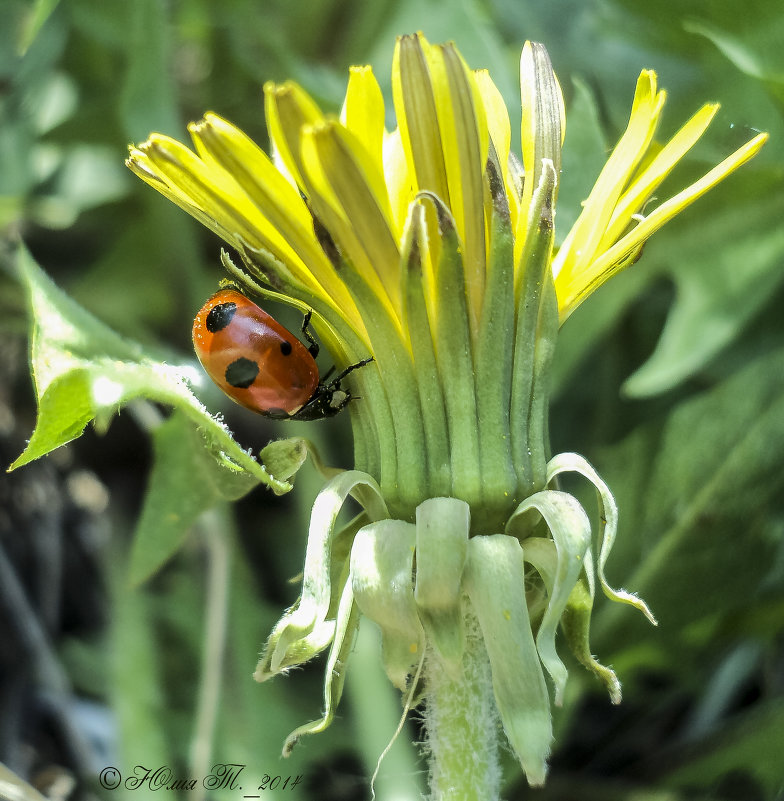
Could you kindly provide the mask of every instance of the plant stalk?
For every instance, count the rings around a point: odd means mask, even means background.
[[[425,663],[427,751],[429,758],[431,801],[499,801],[501,774],[498,756],[499,719],[493,691],[490,665],[477,619],[466,598],[465,606],[465,650],[463,658],[463,676],[457,679],[446,672],[435,652],[431,651]]]

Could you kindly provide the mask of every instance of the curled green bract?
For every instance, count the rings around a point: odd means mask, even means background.
[[[603,680],[614,702],[620,701],[620,686],[614,673],[591,657],[587,635],[596,573],[608,597],[636,606],[650,616],[644,602],[621,590],[611,590],[603,575],[617,524],[617,509],[608,488],[588,462],[574,454],[560,454],[547,463],[548,481],[566,470],[579,473],[595,486],[602,505],[601,542],[596,559],[590,519],[574,495],[546,487],[521,502],[508,520],[503,533],[471,534],[471,509],[465,501],[449,497],[430,498],[417,507],[414,522],[384,517],[384,505],[374,479],[358,470],[341,473],[328,482],[314,503],[301,596],[271,633],[255,675],[260,681],[307,661],[328,646],[323,717],[294,731],[285,742],[285,755],[302,735],[320,732],[330,724],[345,681],[346,660],[362,614],[380,628],[383,664],[390,681],[407,697],[419,691],[411,682],[423,657],[459,682],[464,669],[467,618],[476,618],[489,662],[493,695],[505,733],[532,786],[544,783],[552,735],[550,703],[562,704],[568,675],[555,643],[559,626],[576,658]],[[346,527],[336,529],[337,516],[348,496],[364,498],[365,512]]]
[[[356,471],[346,471],[332,478],[320,493],[312,510],[304,572],[302,591],[298,600],[286,613],[270,635],[254,675],[258,681],[263,681],[287,668],[304,663],[321,651],[335,638],[335,618],[329,619],[330,608],[335,608],[334,591],[341,592],[347,579],[338,572],[339,579],[335,584],[331,563],[339,533],[336,529],[337,517],[348,496],[353,493],[364,501],[365,512],[370,519],[386,516],[386,508],[375,480],[369,475]]]

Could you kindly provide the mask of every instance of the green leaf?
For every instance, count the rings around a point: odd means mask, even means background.
[[[752,41],[737,36],[735,32],[729,32],[710,22],[703,20],[686,20],[684,26],[686,30],[702,36],[711,41],[724,56],[736,67],[747,75],[763,82],[780,104],[784,104],[784,70],[775,62],[780,62],[780,30],[773,26],[775,34],[770,37],[770,29],[763,25],[759,25],[757,34]],[[769,36],[767,49],[762,40],[765,33]]]
[[[24,55],[30,46],[35,40],[40,30],[49,17],[59,4],[59,0],[36,0],[33,6],[29,11],[23,27],[23,32],[19,44],[19,54]]]
[[[640,429],[614,450],[603,471],[616,491],[620,514],[620,530],[613,565],[636,563],[640,565],[627,583],[646,597],[661,621],[661,636],[675,636],[682,627],[707,617],[713,619],[752,606],[770,586],[780,587],[780,579],[773,580],[782,543],[780,527],[771,526],[769,519],[784,487],[781,454],[784,450],[784,349],[760,358],[721,384],[679,406],[663,425],[657,420]],[[639,628],[627,629],[634,623],[615,609],[604,608],[594,630],[604,637],[611,628],[613,642],[628,644],[639,638]]]
[[[52,382],[47,392],[40,396],[38,410],[38,423],[25,451],[8,469],[12,470],[38,458],[68,442],[79,437],[88,423],[93,419],[94,414],[89,392],[89,378],[85,370],[77,369],[69,373],[59,377]]]
[[[784,230],[780,224],[784,209],[784,195],[779,191],[781,176],[769,170],[763,172],[746,167],[744,172],[729,179],[728,185],[714,195],[701,200],[703,216],[697,229],[690,214],[686,214],[654,242],[649,253],[656,262],[646,261],[644,269],[667,273],[676,285],[676,299],[654,353],[625,383],[623,391],[634,397],[651,396],[671,389],[703,367],[740,333],[784,279],[781,263],[784,258]],[[632,269],[644,268],[642,262]]]
[[[236,472],[244,471],[255,482],[263,483],[277,493],[284,493],[292,487],[289,483],[272,478],[261,464],[235,442],[227,428],[209,413],[185,383],[192,374],[190,366],[177,366],[160,362],[137,345],[122,338],[66,296],[39,268],[25,249],[21,247],[18,254],[19,272],[29,294],[32,321],[31,342],[31,366],[39,412],[35,430],[26,449],[9,469],[15,469],[77,438],[92,419],[103,429],[121,406],[135,399],[144,398],[174,407],[190,419],[201,431],[214,460],[229,473],[225,481],[233,485]],[[188,462],[179,464],[178,470],[188,472]],[[237,497],[233,486],[226,497]]]
[[[201,513],[222,501],[238,499],[257,485],[255,478],[245,471],[232,471],[220,466],[205,448],[203,440],[189,420],[182,413],[176,412],[153,432],[155,459],[141,516],[134,536],[130,562],[130,579],[133,584],[141,583],[154,573],[179,549],[191,527]]]
[[[176,96],[172,79],[170,30],[171,26],[167,5],[159,0],[139,0],[127,6],[130,17],[126,39],[128,50],[129,65],[120,96],[120,109],[126,134],[131,141],[141,141],[154,131],[177,135],[181,129],[178,118]]]
[[[779,699],[762,704],[734,720],[710,740],[709,746],[665,778],[666,785],[698,787],[715,785],[716,777],[736,771],[745,774],[752,774],[766,789],[766,798],[779,798],[782,790],[781,749],[781,734],[784,729],[784,703]]]

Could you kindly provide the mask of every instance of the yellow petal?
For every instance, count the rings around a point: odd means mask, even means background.
[[[189,128],[197,150],[205,162],[211,162],[232,177],[258,208],[304,258],[323,258],[313,233],[311,216],[299,194],[275,167],[269,158],[249,137],[226,121],[214,114],[206,114],[202,122],[190,124]]]
[[[361,142],[368,157],[373,163],[375,172],[379,175],[383,175],[383,148],[385,129],[385,110],[382,92],[370,66],[352,66],[350,70],[349,80],[341,118],[343,125]]]
[[[276,168],[266,154],[245,134],[225,120],[213,114],[207,114],[202,122],[189,126],[194,141],[205,162],[210,162],[231,177],[259,210],[263,210],[263,215],[307,267],[327,295],[333,298],[339,307],[349,306],[349,296],[315,237],[312,216],[299,194]]]
[[[489,74],[488,70],[478,70],[473,73],[482,100],[490,138],[494,147],[503,172],[503,177],[510,208],[512,231],[516,228],[519,205],[519,197],[509,169],[509,157],[511,144],[511,125],[507,108],[502,96]]]
[[[306,265],[291,245],[260,211],[229,174],[223,171],[216,163],[208,164],[178,141],[159,135],[152,135],[150,140],[131,152],[132,162],[139,162],[139,153],[143,153],[145,169],[158,177],[158,182],[150,181],[139,169],[134,170],[160,191],[213,230],[243,253],[252,250],[268,254],[289,277],[285,279],[301,285],[307,292],[323,297],[330,297],[310,267]],[[333,277],[338,294],[334,300],[344,298],[347,303],[347,320],[352,309],[348,294]],[[351,324],[357,327],[355,318]]]
[[[643,158],[652,140],[666,95],[664,91],[657,92],[655,72],[645,69],[638,79],[633,106],[628,126],[602,171],[577,221],[567,236],[554,260],[553,273],[556,278],[564,271],[564,281],[569,284],[594,258],[620,198],[636,168]]]
[[[145,152],[135,147],[130,147],[126,166],[134,172],[140,178],[212,231],[221,238],[228,242],[233,242],[233,234],[210,215],[193,203],[191,199],[178,188],[169,184],[163,177],[159,175],[153,163]]]
[[[601,255],[587,268],[570,282],[563,282],[560,277],[556,279],[561,320],[565,320],[578,305],[597,288],[629,263],[629,255],[637,252],[648,238],[663,225],[755,155],[768,139],[768,133],[762,133],[751,140],[693,184],[660,205],[639,223],[634,229]]]
[[[486,254],[483,175],[487,157],[488,135],[483,106],[475,106],[475,94],[472,75],[453,45],[431,48],[427,53],[446,169],[450,206],[462,245],[463,261],[468,297],[469,324],[474,336],[478,330],[485,282]]]
[[[363,158],[364,150],[360,142],[347,130],[336,121],[329,121],[304,130],[302,158],[307,171],[305,178],[313,190],[311,200],[317,213],[329,216],[331,220],[323,219],[339,248],[366,280],[379,294],[384,293],[400,318],[400,302],[399,251],[391,230],[388,202],[382,175],[376,174],[376,166],[369,157]]]
[[[708,104],[699,110],[672,138],[656,155],[641,173],[634,179],[617,204],[607,229],[598,248],[598,253],[611,246],[627,228],[634,214],[641,210],[647,200],[670,173],[675,166],[697,142],[709,125],[719,107],[717,104]]]
[[[268,129],[275,151],[279,156],[288,172],[300,187],[305,188],[302,176],[303,170],[300,158],[300,137],[303,126],[315,124],[324,117],[317,105],[303,89],[292,82],[287,82],[279,87],[270,82],[264,85],[265,109]]]
[[[399,128],[384,136],[383,163],[384,178],[389,199],[390,211],[396,241],[401,242],[409,211],[409,204],[414,200],[415,192],[413,184],[413,176],[405,153]]]
[[[259,230],[270,226],[228,175],[218,169],[212,168],[185,146],[173,139],[155,133],[138,149],[144,152],[147,158],[146,164],[172,190],[188,200],[189,204],[201,209],[215,220],[222,228],[230,233],[230,239],[240,238],[256,247],[260,247],[265,244],[259,235]]]
[[[422,34],[399,37],[397,41],[393,63],[392,80],[394,104],[403,145],[408,161],[414,166],[414,181],[415,191],[432,191],[445,203],[449,202],[447,179],[437,112],[431,84],[431,79],[424,50],[430,47]]]

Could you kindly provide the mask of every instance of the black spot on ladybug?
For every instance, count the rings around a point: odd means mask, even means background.
[[[290,342],[284,340],[280,344],[280,351],[282,355],[287,356],[292,353],[292,346]]]
[[[236,360],[227,366],[225,373],[225,380],[231,386],[237,388],[247,388],[253,383],[259,372],[259,366],[255,361],[242,357]]]
[[[211,333],[215,333],[225,328],[231,321],[237,309],[236,303],[230,302],[226,302],[214,306],[207,315],[205,323],[207,330]]]

